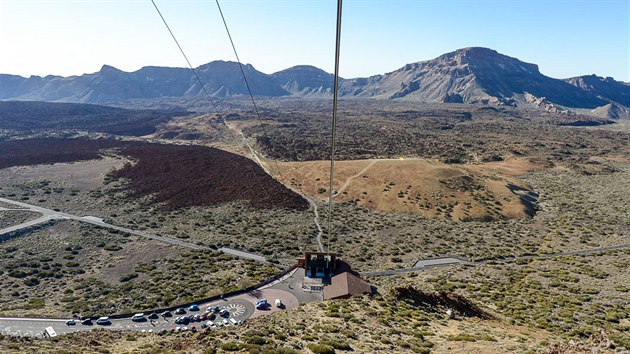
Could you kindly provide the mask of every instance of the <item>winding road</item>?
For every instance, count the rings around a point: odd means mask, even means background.
[[[314,215],[313,220],[318,232],[315,238],[321,253],[324,252],[324,247],[321,238],[323,234],[323,230],[320,223],[319,218],[318,207],[315,201],[306,195],[285,185],[285,186],[301,196],[309,202],[313,211]],[[247,139],[242,131],[231,125],[225,120],[225,124],[229,129],[233,130],[242,137],[243,142],[247,147],[251,154],[253,159],[269,176],[273,177],[269,170],[260,158],[258,153],[253,148]],[[277,168],[279,175],[280,173],[279,166]]]
[[[138,236],[181,247],[197,250],[212,250],[212,248],[184,241],[174,238],[161,236],[154,234],[113,225],[105,222],[99,218],[91,216],[78,216],[49,209],[0,197],[0,202],[11,204],[22,208],[18,210],[26,210],[42,214],[42,217],[6,228],[0,230],[0,237],[20,230],[27,229],[56,220],[72,220],[90,224],[101,227],[116,230],[121,232]],[[217,250],[240,258],[251,259],[258,262],[269,263],[263,256],[251,253],[224,247],[222,247]]]
[[[545,258],[579,255],[584,255],[596,253],[620,250],[630,247],[630,243],[618,245],[601,247],[572,251],[534,255],[529,255],[499,258],[487,259],[475,261],[467,261],[454,257],[449,257],[429,259],[423,259],[416,261],[412,267],[394,269],[378,271],[365,272],[359,273],[363,277],[371,277],[388,276],[412,272],[421,271],[434,268],[465,264],[476,265],[492,262],[510,263],[520,259]]]

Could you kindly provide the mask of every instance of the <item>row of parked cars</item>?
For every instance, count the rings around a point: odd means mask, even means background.
[[[110,325],[111,323],[109,317],[101,317],[96,320],[96,324],[101,325]],[[82,319],[80,323],[83,325],[93,325],[92,319],[90,318],[84,318],[86,319]],[[77,320],[71,319],[64,322],[69,326],[73,326],[77,324]]]
[[[182,324],[186,325],[192,322],[200,322],[208,320],[207,323],[201,324],[202,328],[219,326],[232,324],[237,325],[242,323],[242,321],[237,321],[231,317],[228,322],[230,314],[226,309],[221,309],[217,306],[211,306],[206,308],[204,313],[176,317],[174,322],[177,324]],[[159,319],[160,316],[164,318],[174,316],[168,309],[160,314],[153,312],[147,315],[140,313],[134,314],[130,319],[135,322],[143,322],[148,320]],[[194,304],[186,308],[178,308],[173,312],[178,315],[185,315],[188,311],[193,312],[200,311],[199,305]],[[101,325],[111,325],[110,317],[101,317],[96,320],[96,324]],[[93,325],[91,318],[87,318],[80,321],[81,325]],[[256,304],[256,308],[268,306],[267,301],[263,299]],[[72,319],[65,322],[67,326],[73,326],[77,324],[76,320]],[[212,322],[218,316],[223,317],[223,320],[216,323]]]

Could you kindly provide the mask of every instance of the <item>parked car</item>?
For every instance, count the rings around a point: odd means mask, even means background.
[[[93,324],[91,318],[86,318],[81,321],[82,326],[83,325],[91,325]]]
[[[146,321],[146,318],[144,314],[142,313],[137,313],[132,316],[131,320],[135,322],[141,322]]]
[[[229,321],[232,325],[237,325],[238,323],[234,318],[230,318]]]
[[[217,306],[211,306],[210,308],[209,306],[210,312],[217,313],[219,312],[219,307]]]
[[[188,309],[190,311],[199,311],[199,306],[195,304],[191,305]]]
[[[65,325],[72,326],[76,325],[76,321],[73,319],[69,319],[71,320],[67,320],[65,323],[67,324]]]
[[[266,299],[261,299],[257,301],[256,300],[255,307],[257,309],[262,310],[267,308],[268,307],[268,303]]]
[[[177,317],[174,322],[177,324],[183,324],[185,325],[189,323],[190,322],[188,318],[188,316],[180,316],[182,317]]]
[[[208,315],[207,318],[209,320],[214,320],[216,319],[216,315],[213,313],[212,313]]]
[[[107,325],[111,324],[111,323],[108,317],[101,317],[97,319],[96,324],[101,325]]]
[[[171,312],[167,310],[168,311],[164,311],[161,315],[163,317],[172,317],[172,313]]]
[[[159,317],[159,315],[155,312],[153,312],[151,313],[147,316],[149,319],[158,319]]]
[[[200,320],[200,314],[196,314],[192,317],[192,321],[195,321],[196,322]]]
[[[219,313],[219,314],[221,317],[225,317],[225,318],[229,317],[229,312],[225,309],[221,309]]]
[[[222,322],[224,326],[228,326],[229,324],[228,320],[224,318],[222,321]]]
[[[277,308],[283,308],[284,306],[284,305],[280,299],[275,299],[275,304]]]
[[[180,308],[176,309],[174,313],[177,314],[185,314],[186,312],[187,311],[183,308]]]

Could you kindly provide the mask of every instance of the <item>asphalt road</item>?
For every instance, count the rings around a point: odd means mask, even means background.
[[[211,250],[211,248],[184,241],[174,238],[161,236],[141,231],[135,230],[106,223],[102,219],[92,216],[84,216],[82,217],[45,208],[4,198],[0,198],[0,202],[15,205],[24,208],[19,210],[28,210],[42,214],[40,218],[16,225],[0,230],[0,236],[48,222],[55,220],[73,220],[115,230],[129,234],[143,237],[178,246],[196,250]],[[248,252],[222,247],[218,251],[241,258],[250,259],[260,262],[268,263],[268,261],[262,256]]]
[[[315,301],[321,301],[321,294],[306,294],[301,289],[301,283],[304,272],[294,271],[273,283],[262,287],[251,292],[220,300],[198,304],[201,311],[187,311],[186,315],[193,315],[197,313],[203,313],[207,307],[216,306],[229,312],[229,318],[233,318],[237,321],[243,321],[252,317],[262,316],[271,313],[297,307],[299,303]],[[81,325],[78,320],[76,325],[69,326],[65,324],[67,319],[15,318],[10,317],[0,318],[0,334],[19,336],[30,336],[41,337],[45,328],[52,327],[57,334],[69,333],[90,330],[96,328],[104,328],[114,330],[121,330],[150,331],[157,332],[163,329],[170,330],[177,327],[184,327],[184,325],[174,323],[175,317],[180,316],[173,313],[173,317],[161,318],[152,321],[134,322],[130,318],[118,319],[111,319],[111,324],[105,326],[99,325],[94,321],[92,325]],[[267,310],[258,310],[253,306],[259,298],[267,298],[270,305]],[[277,297],[287,306],[282,309],[275,307],[273,303]],[[202,322],[191,322],[187,326],[194,325],[199,330]],[[224,319],[218,316],[213,322],[217,323]],[[150,314],[150,310],[144,314]]]
[[[0,334],[19,336],[41,336],[46,327],[52,327],[57,334],[69,333],[90,330],[96,328],[104,328],[114,330],[159,331],[163,329],[170,330],[173,328],[195,325],[196,329],[200,329],[201,324],[208,321],[198,322],[192,322],[187,325],[177,324],[174,323],[175,318],[182,315],[176,315],[174,313],[172,317],[161,318],[154,320],[148,320],[141,322],[134,322],[130,318],[120,319],[111,319],[109,325],[97,325],[95,320],[92,325],[82,325],[79,320],[75,325],[65,325],[66,319],[43,319],[21,318],[0,318]],[[240,299],[228,299],[224,301],[217,301],[210,303],[199,304],[200,311],[186,311],[186,315],[191,315],[203,313],[206,307],[213,306],[219,306],[220,309],[225,309],[229,312],[229,316],[225,319],[233,318],[238,321],[242,321],[249,318],[253,315],[255,310],[254,306],[251,302]],[[221,322],[224,318],[217,315],[216,319],[212,322],[216,323]]]
[[[469,262],[453,257],[417,260],[412,267],[378,271],[367,272],[359,273],[364,277],[388,276],[424,270],[440,267],[445,267],[462,264],[482,264],[490,262],[501,262],[506,263],[513,262],[519,259],[544,258],[549,258],[565,256],[579,255],[583,255],[624,249],[630,247],[630,244],[622,244],[620,245],[601,247],[579,250],[545,254],[520,256],[491,259]]]

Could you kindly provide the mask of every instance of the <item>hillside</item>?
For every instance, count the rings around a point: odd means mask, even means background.
[[[630,85],[610,78],[605,79],[595,76],[585,76],[562,80],[542,75],[537,66],[487,48],[469,47],[444,54],[434,59],[411,63],[389,73],[367,77],[340,80],[340,95],[345,98],[368,98],[436,103],[465,103],[515,106],[564,113],[577,109],[582,113],[588,113],[609,118],[624,118],[630,108]],[[160,100],[176,98],[198,98],[204,95],[203,89],[189,69],[148,66],[133,72],[125,72],[105,64],[99,72],[69,77],[50,76],[25,78],[13,75],[0,75],[0,100],[34,100],[87,103],[112,103],[131,100]],[[242,66],[254,95],[273,98],[290,96],[305,98],[327,98],[332,95],[333,75],[313,66],[299,65],[269,75],[256,70],[250,63]],[[237,62],[214,61],[200,66],[196,70],[208,93],[214,97],[225,98],[247,96],[248,92]],[[611,109],[601,108],[613,102],[618,107]]]
[[[123,168],[111,173],[109,179],[126,179],[127,196],[135,198],[150,197],[150,204],[156,204],[169,211],[194,206],[218,205],[239,201],[245,201],[255,208],[264,209],[282,208],[300,210],[306,209],[308,205],[304,199],[272,178],[250,159],[218,149],[196,145],[173,145],[111,140],[67,139],[40,138],[0,142],[0,168],[90,160],[100,158],[101,152],[106,149],[116,149],[115,154],[134,160],[134,164],[125,164]]]
[[[294,95],[303,97],[314,96],[324,97],[332,95],[333,91],[334,75],[328,73],[316,67],[305,65],[299,65],[272,74],[271,77],[287,91]],[[342,78],[340,81],[343,82]]]
[[[581,89],[610,102],[615,102],[626,107],[630,107],[630,84],[617,81],[610,77],[604,78],[594,75],[590,75],[586,76],[575,77],[564,80],[567,82]]]
[[[50,101],[84,103],[102,103],[138,99],[153,99],[167,97],[195,97],[204,95],[203,90],[190,70],[186,68],[152,67],[145,67],[133,72],[125,72],[105,64],[100,71],[94,73],[68,77],[53,76],[25,78],[13,75],[0,75],[0,99]],[[209,94],[219,97],[249,94],[236,62],[214,61],[197,67],[196,71]],[[269,96],[282,96],[287,94],[271,77],[258,71],[252,65],[243,65],[254,95]]]
[[[346,81],[343,87],[344,93],[367,97],[372,97],[392,99],[399,98],[429,102],[478,103],[492,103],[506,105],[532,104],[536,98],[544,97],[552,103],[568,107],[593,108],[606,104],[606,102],[565,82],[542,75],[535,64],[530,64],[501,54],[491,49],[474,47],[461,49],[441,56],[436,59],[409,64],[393,72],[368,78]]]

